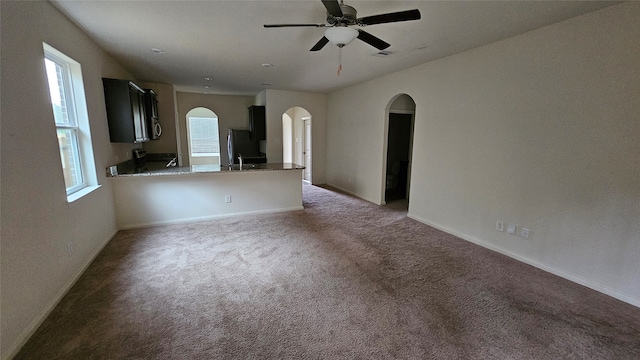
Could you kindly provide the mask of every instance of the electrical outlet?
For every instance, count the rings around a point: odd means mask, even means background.
[[[67,246],[68,254],[68,255],[70,258],[73,254],[74,250],[73,251],[73,246],[72,242],[69,242]]]
[[[495,230],[501,232],[505,231],[504,230],[504,222],[502,221],[496,221],[496,226]]]
[[[231,203],[232,201],[231,199],[231,195],[225,195],[225,203]]]
[[[530,234],[530,229],[526,228],[521,228],[520,236],[525,239],[528,239]]]
[[[508,224],[507,226],[507,230],[508,234],[512,235],[516,235],[517,229],[517,225],[513,224]]]

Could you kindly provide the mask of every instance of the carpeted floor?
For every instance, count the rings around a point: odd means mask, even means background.
[[[352,197],[307,184],[303,186],[305,210],[257,216],[229,218],[206,222],[122,231],[117,234],[19,353],[16,359],[640,359],[640,309],[457,238],[410,219],[396,206],[377,206]]]

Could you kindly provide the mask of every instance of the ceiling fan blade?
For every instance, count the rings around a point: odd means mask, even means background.
[[[419,20],[421,17],[420,11],[417,9],[413,9],[415,10],[410,10],[398,12],[382,14],[371,16],[369,16],[357,19],[358,22],[364,25],[370,25],[395,22],[415,20]]]
[[[326,37],[323,36],[310,50],[311,51],[318,51],[322,49],[329,41]]]
[[[329,14],[335,17],[343,17],[343,13],[341,8],[340,7],[338,0],[322,0],[323,5],[325,6]]]
[[[266,28],[271,28],[290,27],[325,27],[328,25],[324,24],[264,24],[266,25],[262,25]]]
[[[360,33],[359,34],[357,38],[380,50],[384,50],[390,46],[390,44],[371,34],[365,31],[358,29],[356,30]]]

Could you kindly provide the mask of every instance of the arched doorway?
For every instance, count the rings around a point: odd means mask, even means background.
[[[186,117],[187,139],[189,164],[193,166],[208,165],[220,165],[220,139],[218,127],[218,117],[212,110],[202,107],[197,107],[187,112]]]
[[[291,107],[282,116],[283,146],[283,162],[288,162],[306,166],[303,175],[303,179],[308,182],[311,182],[312,168],[311,124],[312,120],[311,114],[305,109],[301,107]]]
[[[411,97],[405,94],[400,94],[393,98],[389,103],[387,115],[386,153],[384,185],[384,199],[385,203],[397,201],[405,201],[408,203],[410,191],[411,165],[413,142],[413,135],[415,111],[415,103]]]

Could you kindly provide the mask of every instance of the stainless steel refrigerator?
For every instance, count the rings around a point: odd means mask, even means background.
[[[260,148],[259,141],[255,140],[252,140],[250,131],[246,130],[239,130],[229,129],[227,139],[228,145],[227,149],[229,158],[229,164],[238,164],[239,162],[238,158],[241,154],[244,163],[266,163],[266,155],[260,152]]]

